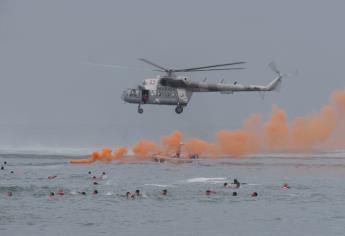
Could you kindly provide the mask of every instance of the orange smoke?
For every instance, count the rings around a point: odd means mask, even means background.
[[[187,140],[183,143],[183,133],[179,131],[174,131],[171,135],[161,137],[161,145],[147,140],[142,140],[135,144],[132,148],[133,155],[132,160],[147,160],[156,155],[174,156],[176,153],[181,152],[181,157],[187,158],[192,155],[215,157],[223,156],[238,157],[258,153],[283,151],[288,152],[309,152],[322,149],[338,149],[345,148],[345,90],[336,91],[331,95],[329,104],[323,107],[317,112],[298,117],[289,122],[285,111],[277,106],[273,106],[272,113],[265,123],[257,113],[250,116],[245,120],[242,128],[237,130],[221,130],[216,135],[216,139],[214,143],[210,143],[198,138],[194,138]],[[92,153],[91,158],[83,160],[73,160],[70,162],[78,164],[83,163],[89,164],[98,161],[109,162],[113,160],[125,160],[124,156],[127,152],[125,146],[117,149],[113,155],[111,149],[103,149],[101,153],[96,152]]]
[[[112,151],[110,148],[104,148],[101,153],[96,151],[92,153],[90,159],[82,159],[70,160],[70,163],[73,164],[91,164],[97,161],[102,161],[100,162],[108,163],[112,161],[113,160],[122,160],[124,156],[125,156],[127,152],[127,148],[125,147],[119,147],[118,150],[117,148],[113,154]]]
[[[161,142],[163,145],[164,154],[169,155],[174,155],[181,150],[180,149],[183,135],[182,132],[178,131],[174,131],[170,136],[164,136],[161,138]]]

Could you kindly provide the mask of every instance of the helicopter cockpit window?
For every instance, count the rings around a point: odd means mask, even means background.
[[[136,90],[135,89],[131,89],[130,92],[130,94],[128,95],[132,96],[136,96]]]

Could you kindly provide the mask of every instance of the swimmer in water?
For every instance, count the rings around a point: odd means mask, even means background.
[[[228,187],[228,183],[226,182],[223,184],[224,188],[227,188]]]
[[[4,161],[4,165],[7,165],[7,161]]]
[[[232,195],[233,196],[237,196],[237,192],[233,192]]]
[[[282,186],[282,188],[287,189],[291,188],[290,187],[286,181]]]
[[[15,173],[13,172],[15,171],[10,171],[11,174]]]
[[[48,176],[48,179],[54,179],[58,176],[56,175],[52,176]]]
[[[135,199],[135,194],[130,193],[132,192],[127,192],[126,195],[127,200],[128,199],[132,198],[130,199]]]
[[[237,188],[241,187],[240,186],[240,182],[236,179],[235,180],[234,178],[233,183],[236,187]]]
[[[257,197],[258,195],[258,193],[257,192],[253,192],[251,195],[251,197]]]
[[[13,192],[9,191],[7,193],[8,198],[9,197],[13,196]]]
[[[104,180],[104,179],[108,179],[107,178],[106,172],[102,172],[102,174],[100,178]]]
[[[93,182],[94,185],[98,185],[100,183],[97,182]]]
[[[98,190],[94,190],[92,194],[95,195],[99,194],[98,193]]]
[[[167,194],[167,189],[163,189],[161,193],[161,195],[166,196]]]
[[[88,174],[91,175],[92,174],[91,171],[88,171]]]
[[[1,170],[4,170],[4,166],[1,166]]]
[[[135,192],[135,195],[139,197],[140,196],[141,196],[143,195],[139,192],[141,191],[137,189]]]
[[[209,190],[206,190],[205,194],[207,195],[216,194],[216,191],[208,189]]]
[[[77,192],[82,195],[86,195],[86,192],[82,191],[83,192]]]

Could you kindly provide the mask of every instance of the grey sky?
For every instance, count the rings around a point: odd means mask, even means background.
[[[0,147],[27,147],[38,146],[98,148],[104,146],[130,145],[140,138],[158,140],[160,135],[168,134],[176,129],[183,131],[189,137],[195,136],[209,140],[213,139],[214,132],[223,128],[233,129],[240,127],[243,120],[253,112],[268,116],[274,103],[287,110],[289,118],[317,110],[326,103],[332,90],[344,88],[345,36],[344,25],[345,19],[345,1],[280,1],[274,0],[252,1],[113,1],[62,0],[56,1],[42,0],[32,1],[0,0]],[[140,83],[144,78],[156,76],[156,72],[92,67],[81,63],[88,62],[123,65],[148,69],[152,69],[136,59],[142,56],[167,67],[181,67],[230,62],[240,60],[248,61],[247,70],[226,72],[192,74],[193,79],[201,80],[206,76],[211,80],[219,80],[223,78],[228,82],[238,81],[245,84],[266,84],[275,76],[266,66],[272,59],[283,72],[293,72],[298,68],[299,76],[285,80],[280,93],[266,94],[264,101],[256,94],[221,95],[217,93],[194,94],[190,103],[182,115],[176,115],[172,106],[145,106],[144,115],[137,115],[136,105],[124,104],[120,99],[122,90]]]

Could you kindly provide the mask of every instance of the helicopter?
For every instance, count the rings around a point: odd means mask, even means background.
[[[229,67],[246,64],[243,61],[221,64],[188,68],[180,69],[167,69],[148,60],[140,57],[139,60],[156,68],[155,71],[163,72],[165,74],[159,75],[155,78],[146,79],[136,88],[129,88],[123,91],[121,98],[126,103],[138,104],[138,108],[137,112],[141,115],[144,111],[142,105],[150,104],[157,105],[167,105],[176,106],[175,111],[179,115],[188,104],[194,92],[219,92],[222,94],[231,94],[235,92],[247,92],[258,91],[264,92],[277,90],[279,87],[285,74],[280,73],[273,62],[268,65],[278,76],[266,86],[260,85],[241,85],[236,82],[232,83],[224,83],[224,80],[217,83],[212,82],[208,83],[205,78],[202,82],[194,81],[189,77],[184,75],[180,76],[175,73],[183,73],[209,71],[240,70],[238,69],[245,69],[241,67]]]

